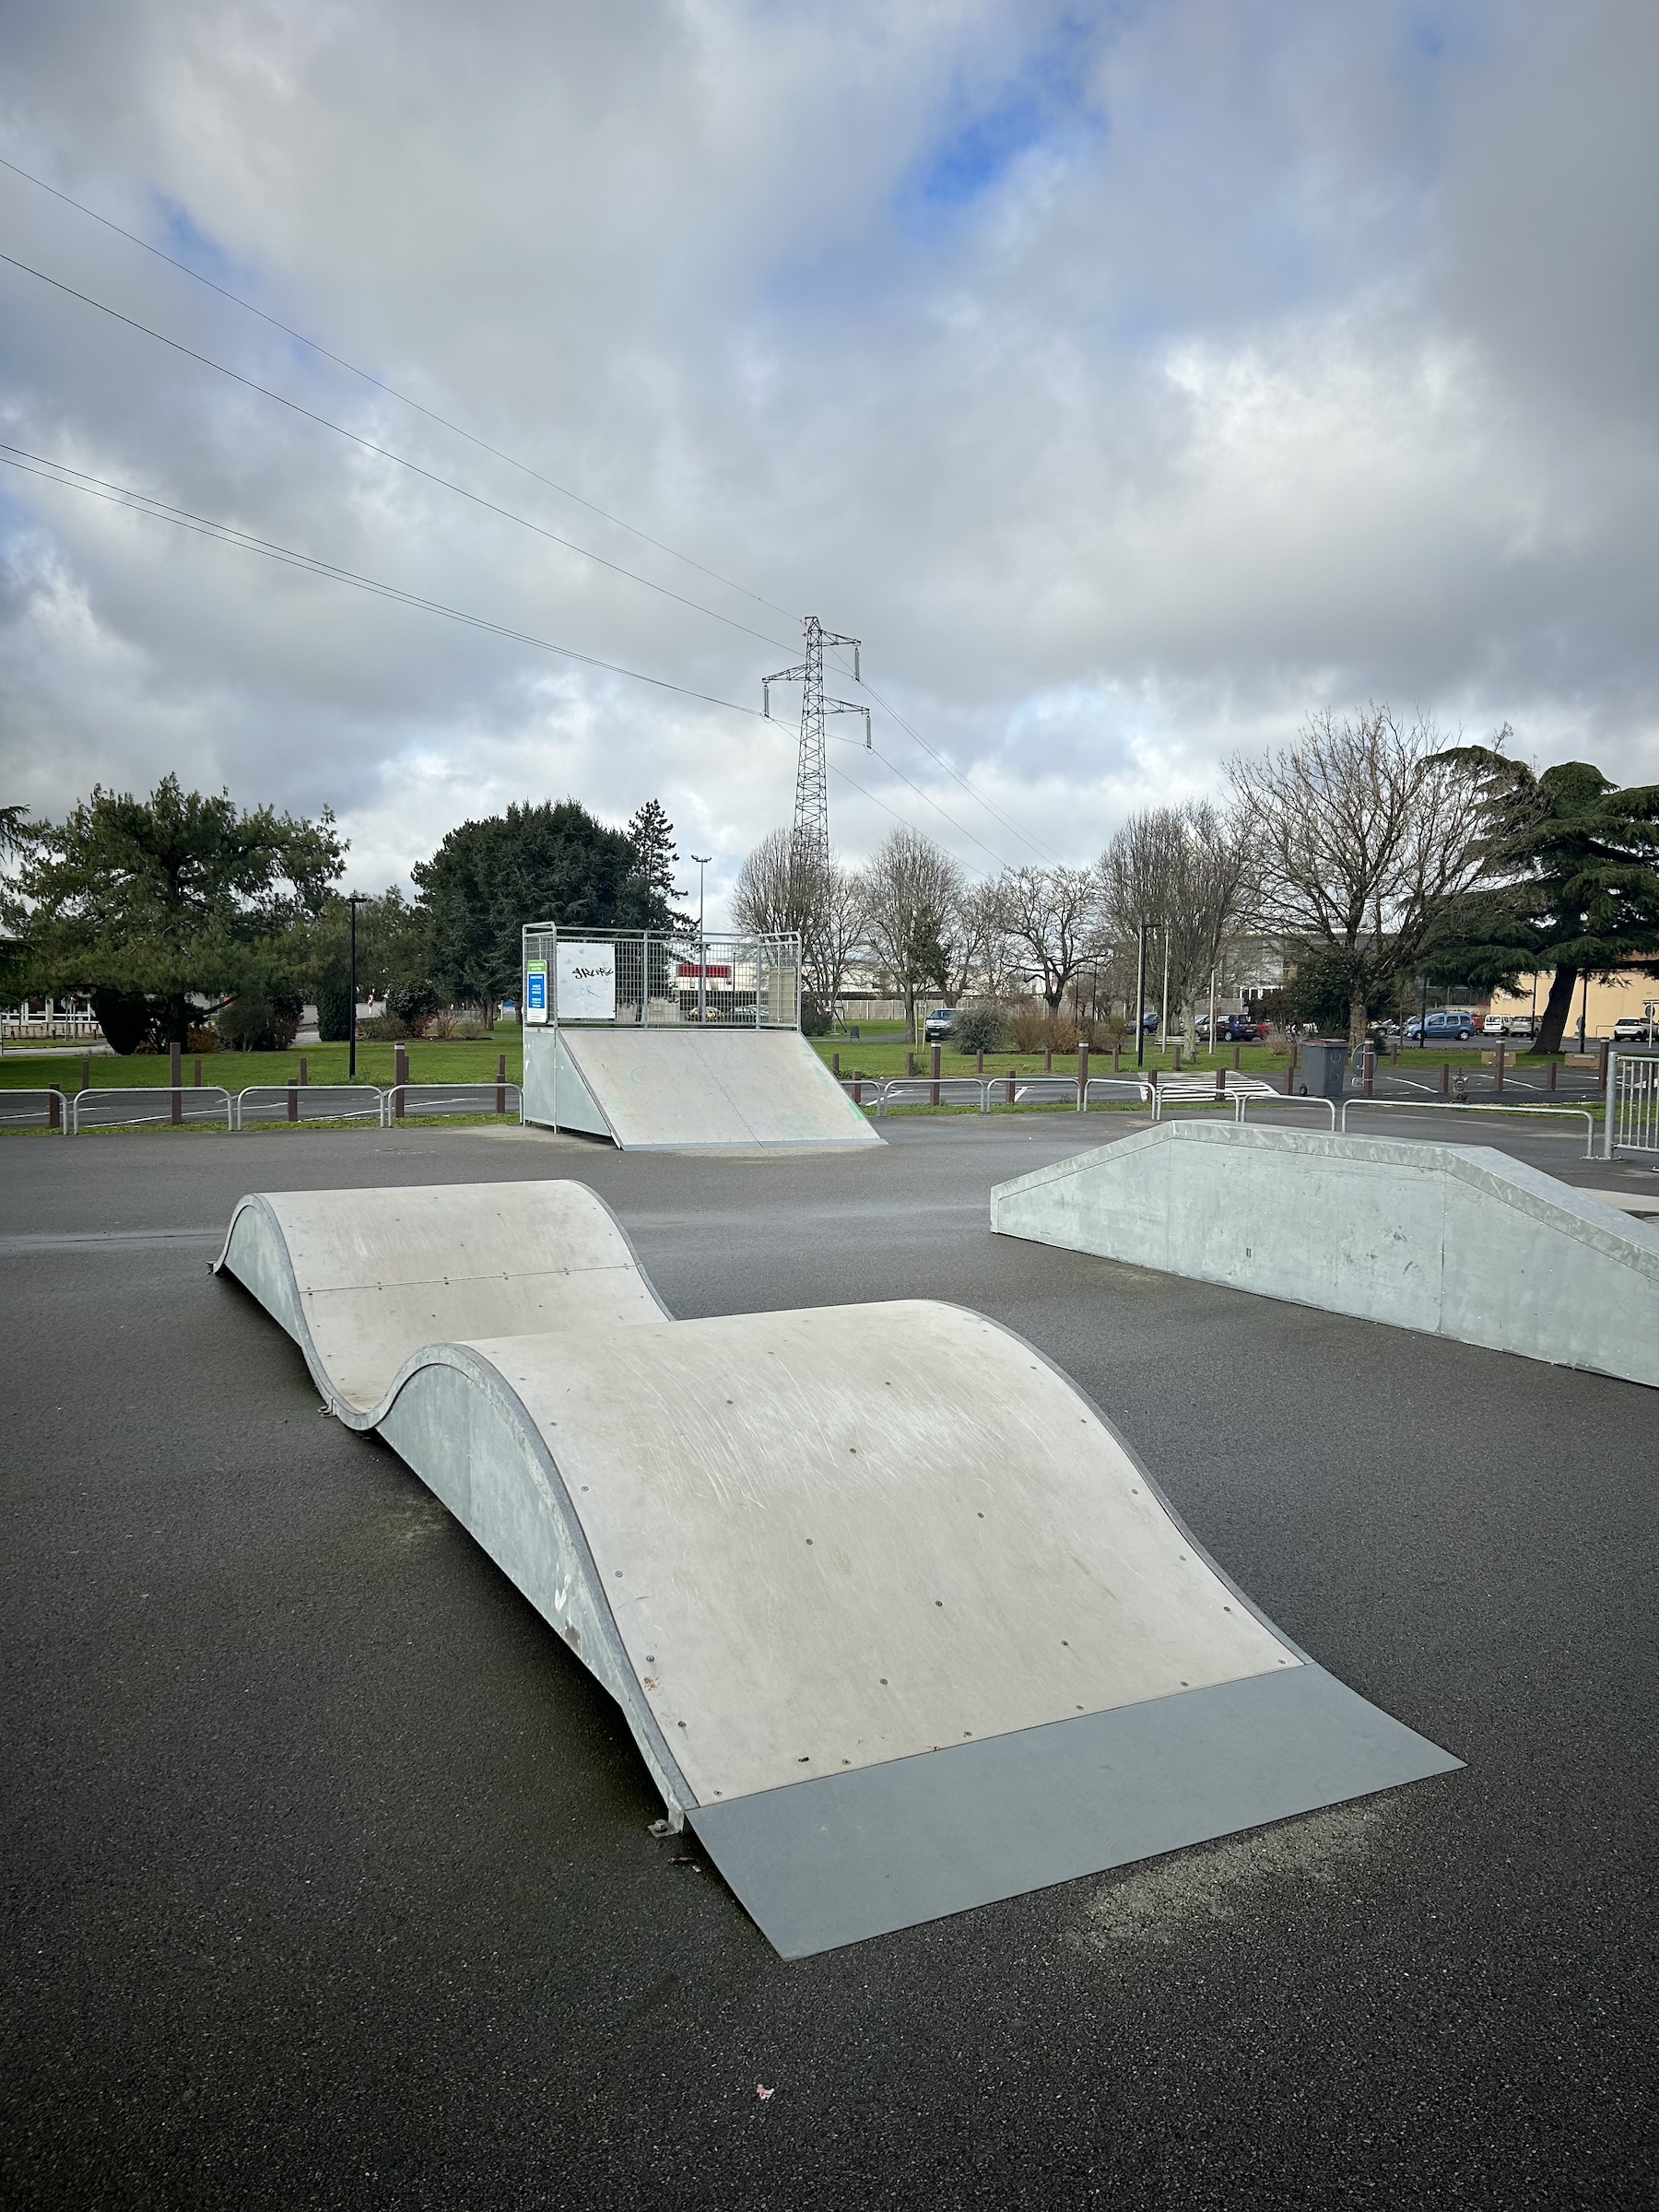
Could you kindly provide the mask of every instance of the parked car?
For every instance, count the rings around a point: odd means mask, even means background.
[[[1651,1045],[1659,1041],[1659,1017],[1646,1015],[1620,1017],[1614,1024],[1613,1040],[1616,1043],[1637,1042]]]
[[[1438,1009],[1430,1012],[1426,1018],[1413,1017],[1406,1025],[1405,1036],[1410,1041],[1421,1037],[1426,1041],[1467,1041],[1476,1034],[1474,1015],[1466,1009]]]
[[[1244,1013],[1218,1014],[1216,1024],[1216,1038],[1218,1042],[1256,1042],[1258,1035],[1258,1026]],[[1195,1026],[1197,1039],[1207,1041],[1209,1030],[1208,1016],[1199,1016]]]
[[[1509,1034],[1509,1018],[1503,1016],[1489,1013],[1477,1018],[1477,1026],[1483,1035],[1502,1036]]]
[[[942,1007],[935,1009],[926,1016],[924,1026],[924,1041],[927,1044],[948,1042],[954,1028],[954,1017],[952,1009]]]

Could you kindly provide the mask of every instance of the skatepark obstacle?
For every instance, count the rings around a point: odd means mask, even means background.
[[[871,1146],[882,1141],[802,1034],[799,936],[689,936],[642,931],[561,932],[552,924],[535,924],[524,930],[524,1112],[526,1123],[605,1137],[624,1149]]]
[[[1206,1555],[1100,1411],[1035,1349],[986,1316],[926,1300],[673,1321],[608,1208],[581,1182],[250,1195],[237,1206],[219,1262],[294,1337],[328,1406],[353,1429],[379,1430],[618,1700],[673,1826],[686,1822],[778,1950],[799,1956],[1455,1768],[1458,1761],[1347,1689],[1271,1624]]]
[[[1659,1229],[1490,1147],[1331,1135],[1275,1127],[1165,1123],[996,1186],[990,1198],[993,1231],[1651,1385],[1659,1383]]]

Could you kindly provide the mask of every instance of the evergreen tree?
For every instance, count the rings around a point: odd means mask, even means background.
[[[635,856],[635,873],[653,896],[653,910],[649,927],[692,929],[695,918],[675,908],[671,902],[678,894],[674,881],[678,855],[674,841],[674,827],[660,802],[654,798],[646,801],[629,822],[628,836]]]
[[[1526,765],[1486,747],[1471,747],[1445,756],[1482,775],[1487,788],[1486,886],[1454,907],[1434,947],[1430,975],[1494,988],[1514,988],[1521,974],[1553,970],[1553,981],[1533,1052],[1559,1051],[1577,982],[1584,974],[1603,976],[1630,966],[1659,973],[1659,786],[1618,788],[1591,763],[1565,762],[1535,775]]]

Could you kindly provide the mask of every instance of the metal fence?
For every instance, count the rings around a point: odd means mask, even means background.
[[[1155,1084],[1147,1077],[1123,1075],[1080,1078],[1072,1074],[1012,1072],[982,1077],[975,1076],[840,1077],[840,1086],[855,1105],[870,1108],[879,1119],[897,1107],[966,1106],[983,1113],[1012,1106],[1057,1105],[1086,1112],[1091,1104],[1135,1101],[1151,1108],[1156,1121],[1170,1105],[1230,1107],[1239,1121],[1249,1105],[1324,1111],[1335,1127],[1337,1108],[1329,1100],[1283,1094],[1269,1085],[1246,1077],[1239,1088],[1231,1081],[1218,1090],[1213,1077],[1165,1078]]]
[[[1611,1159],[1622,1152],[1659,1154],[1659,1054],[1613,1052],[1608,1058],[1602,1157]]]
[[[1428,1100],[1353,1098],[1343,1101],[1339,1127],[1347,1135],[1348,1111],[1355,1109],[1369,1111],[1402,1111],[1414,1113],[1453,1114],[1461,1120],[1477,1114],[1582,1120],[1585,1130],[1585,1158],[1594,1156],[1594,1117],[1588,1109],[1570,1106],[1545,1107],[1507,1105],[1488,1100],[1440,1103]]]
[[[60,1129],[65,1126],[68,1102],[60,1091],[51,1088],[40,1088],[0,1089],[0,1128],[39,1128]]]
[[[235,1125],[235,1103],[229,1092],[217,1086],[154,1086],[139,1088],[113,1088],[81,1090],[69,1103],[69,1135],[98,1127],[221,1124],[228,1129]]]
[[[523,1099],[521,1088],[515,1083],[409,1083],[394,1086],[383,1095],[383,1122],[389,1127],[395,1120],[451,1115],[511,1114],[523,1121]]]
[[[250,1121],[374,1120],[378,1126],[385,1119],[384,1094],[375,1087],[362,1085],[293,1084],[248,1087],[236,1095],[233,1126],[241,1130]]]
[[[523,931],[522,1012],[527,1028],[598,1025],[612,1027],[685,1027],[799,1030],[801,1011],[801,959],[798,935],[747,935],[571,929],[538,922]]]

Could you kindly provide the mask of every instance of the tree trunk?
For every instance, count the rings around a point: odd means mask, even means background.
[[[1363,1047],[1366,1039],[1367,1022],[1367,1003],[1364,997],[1350,994],[1348,1041],[1350,1050],[1358,1050]]]
[[[1572,997],[1580,977],[1577,966],[1561,966],[1555,971],[1538,1034],[1533,1040],[1530,1049],[1535,1054],[1549,1054],[1560,1051],[1564,1033],[1571,1013]]]

